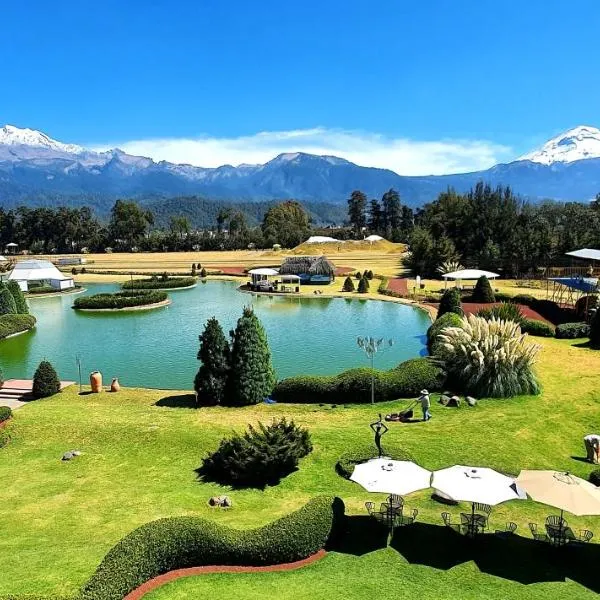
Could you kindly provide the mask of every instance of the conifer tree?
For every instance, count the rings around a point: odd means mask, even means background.
[[[347,292],[354,292],[355,290],[354,284],[352,279],[350,278],[352,277],[347,276],[344,282],[343,286],[342,291]]]
[[[207,322],[203,333],[199,336],[200,346],[197,358],[203,362],[195,378],[194,385],[197,396],[197,403],[201,406],[219,405],[223,402],[229,371],[230,350],[229,344],[217,319],[213,316]]]
[[[34,398],[43,398],[51,396],[59,392],[60,390],[60,381],[54,368],[48,361],[44,360],[39,365],[33,377],[33,382],[32,391]]]
[[[489,281],[487,277],[484,275],[478,279],[473,292],[473,302],[480,303],[495,303],[495,296],[493,290]]]
[[[460,292],[457,288],[450,288],[445,291],[440,301],[437,316],[439,318],[448,312],[453,312],[461,316],[463,315]]]
[[[362,277],[359,283],[358,288],[358,292],[361,293],[367,293],[369,289],[369,285],[368,280],[366,277]]]
[[[29,314],[29,309],[24,295],[21,289],[16,281],[12,280],[7,283],[8,289],[12,295],[15,303],[16,313],[19,314]]]
[[[16,304],[13,296],[6,284],[2,283],[0,286],[0,315],[11,314],[17,314]]]

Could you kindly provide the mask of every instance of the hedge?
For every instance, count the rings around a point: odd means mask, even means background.
[[[61,292],[49,285],[39,285],[41,286],[29,287],[26,293],[30,295],[54,293]]]
[[[521,328],[522,332],[533,336],[542,337],[554,337],[555,331],[553,327],[546,322],[530,319],[525,319],[521,324]]]
[[[1,423],[9,419],[12,415],[12,411],[10,407],[2,406],[0,406],[0,423]]]
[[[157,279],[137,279],[130,281],[124,282],[121,287],[125,290],[153,290],[172,289],[190,287],[197,283],[197,279],[194,277],[175,277],[165,280]]]
[[[247,566],[280,564],[304,559],[323,548],[334,531],[334,526],[343,515],[343,503],[339,499],[321,495],[313,499],[300,509],[258,529],[250,530],[236,530],[215,522],[192,516],[164,518],[143,525],[127,535],[109,551],[95,572],[81,590],[81,600],[119,600],[148,580],[172,570],[205,565],[226,565]]]
[[[378,452],[374,443],[370,445],[365,444],[355,447],[341,455],[336,464],[336,470],[338,474],[347,479],[351,476],[356,465],[367,461],[378,456]],[[382,448],[385,456],[395,460],[404,460],[413,461],[412,455],[404,449],[394,445],[386,443],[385,437],[382,441]]]
[[[153,290],[151,291],[123,291],[112,294],[108,293],[97,294],[92,296],[81,297],[76,299],[73,306],[74,309],[118,309],[134,307],[155,304],[165,301],[168,297],[167,293],[163,291]]]
[[[11,335],[25,331],[26,331],[34,327],[36,323],[36,319],[33,315],[25,314],[9,314],[0,316],[0,339],[3,339]]]
[[[445,381],[445,372],[429,358],[416,358],[401,363],[396,367],[388,371],[372,370],[368,368],[358,368],[349,370],[334,376],[298,376],[285,379],[277,383],[271,395],[277,402],[288,403],[366,403],[371,401],[371,376],[375,377],[375,400],[378,402],[417,395],[421,389],[426,388],[431,391],[441,390]]]
[[[555,337],[561,339],[575,339],[589,337],[590,326],[586,323],[581,322],[579,323],[568,323],[557,325],[555,332]]]

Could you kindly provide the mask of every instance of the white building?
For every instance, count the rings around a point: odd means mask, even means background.
[[[9,276],[9,280],[15,280],[23,291],[27,292],[30,286],[39,285],[48,285],[59,291],[70,289],[75,287],[73,278],[66,276],[55,267],[51,262],[42,260],[25,260],[17,263]]]

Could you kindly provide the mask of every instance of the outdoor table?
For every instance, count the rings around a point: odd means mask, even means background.
[[[577,538],[574,533],[570,527],[563,527],[559,525],[552,525],[546,524],[546,530],[547,534],[550,539],[552,544],[558,546],[562,546],[572,541],[577,541]]]
[[[477,534],[483,532],[487,524],[487,517],[484,515],[476,513],[461,513],[461,518],[462,524],[466,530],[466,535],[473,537]]]

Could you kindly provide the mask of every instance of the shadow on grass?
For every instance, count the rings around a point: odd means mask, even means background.
[[[327,549],[337,552],[356,556],[360,556],[385,548],[387,544],[388,532],[386,528],[375,522],[373,518],[366,515],[362,516],[347,516],[340,519],[338,532],[334,539],[330,540],[330,544]]]
[[[158,400],[154,405],[159,407],[182,408],[196,408],[196,399],[194,394],[181,394],[175,395],[167,396]]]

